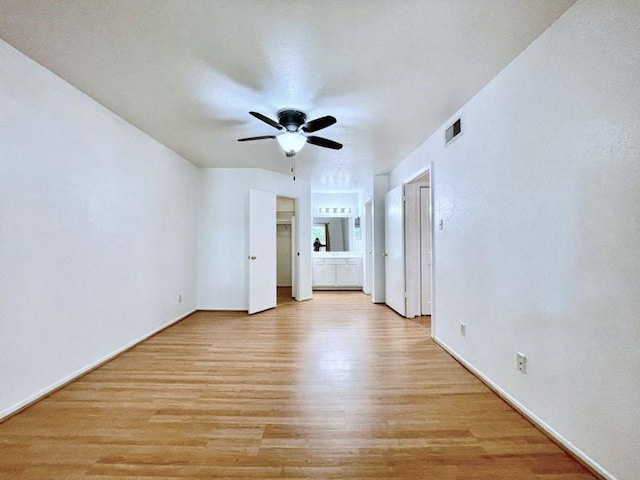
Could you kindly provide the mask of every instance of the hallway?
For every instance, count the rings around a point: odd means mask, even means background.
[[[316,292],[312,301],[286,304],[251,317],[241,312],[198,312],[1,424],[0,429],[0,479],[251,478],[467,479],[574,480],[595,478],[432,342],[425,327],[397,315],[386,307],[372,304],[364,294],[349,292]]]

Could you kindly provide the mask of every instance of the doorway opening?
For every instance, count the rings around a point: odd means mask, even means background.
[[[430,169],[405,185],[406,200],[405,223],[406,247],[406,266],[407,317],[414,318],[420,323],[429,328],[431,324],[433,290],[432,285],[432,226],[431,203],[432,198]]]
[[[276,298],[278,306],[283,304],[290,303],[295,301],[296,293],[295,288],[296,284],[295,280],[296,264],[297,260],[295,244],[295,205],[295,199],[287,197],[278,196],[276,199],[276,287],[277,293]]]

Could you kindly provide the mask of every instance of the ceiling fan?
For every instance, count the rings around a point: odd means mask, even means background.
[[[318,146],[338,150],[344,146],[337,142],[321,137],[305,134],[315,132],[330,126],[337,122],[336,118],[332,116],[325,116],[306,122],[306,113],[293,109],[282,109],[277,112],[278,118],[277,122],[266,116],[260,113],[251,111],[250,114],[254,117],[283,132],[277,135],[269,135],[237,139],[240,142],[267,139],[276,139],[284,151],[287,157],[292,157],[301,150],[305,143],[312,144]]]

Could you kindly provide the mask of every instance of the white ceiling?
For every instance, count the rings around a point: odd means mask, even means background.
[[[311,119],[330,114],[338,118],[338,124],[315,133],[345,144],[340,152],[308,145],[296,156],[298,175],[311,178],[313,191],[356,191],[371,174],[388,173],[573,4],[575,0],[353,0],[346,1],[216,0],[0,0],[0,37],[196,165],[204,167],[260,167],[288,174],[290,164],[273,140],[239,143],[236,138],[272,134],[277,131],[246,113],[252,109],[275,119],[278,108],[290,107],[302,109]]]

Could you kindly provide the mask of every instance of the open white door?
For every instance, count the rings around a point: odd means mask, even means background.
[[[276,194],[257,190],[250,190],[249,213],[249,251],[248,255],[249,269],[249,313],[251,314],[275,307],[277,302],[276,295],[276,280],[277,276],[276,263]]]
[[[370,295],[372,291],[373,279],[373,225],[372,204],[372,200],[368,200],[365,205],[365,232],[366,230],[365,239],[365,278],[363,288],[364,293]]]
[[[385,197],[385,300],[387,305],[403,316],[406,316],[405,294],[404,247],[404,186],[400,185],[387,193]]]
[[[292,291],[291,296],[297,300],[299,300],[298,295],[298,280],[297,276],[298,270],[298,246],[297,237],[298,233],[297,224],[297,218],[295,215],[291,217],[291,268],[292,266],[291,279]]]

